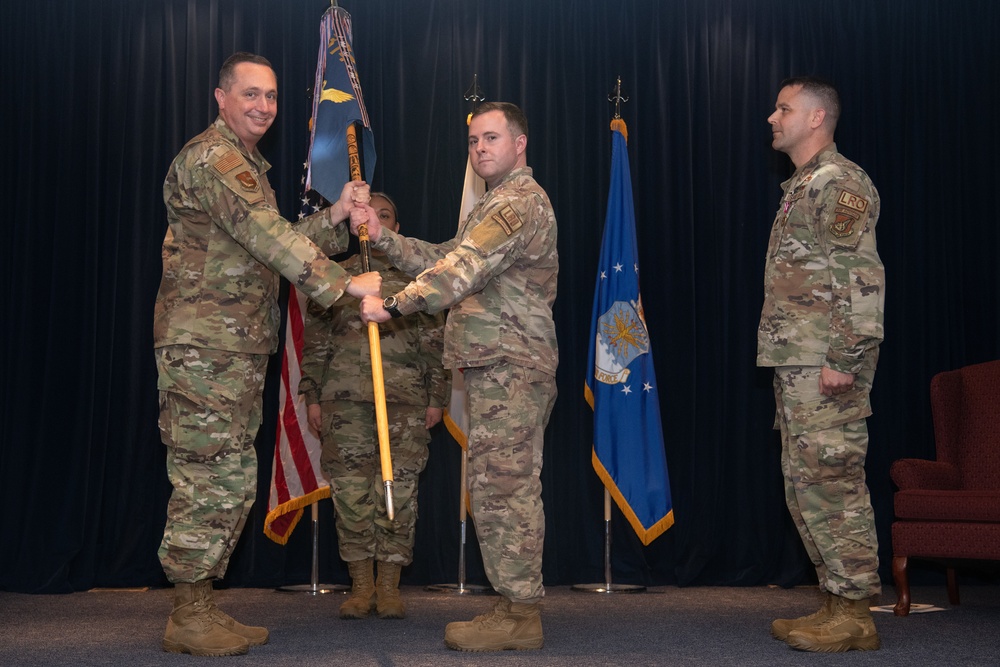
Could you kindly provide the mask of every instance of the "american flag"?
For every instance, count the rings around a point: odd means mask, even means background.
[[[279,409],[271,484],[267,512],[264,523],[264,533],[275,542],[286,544],[292,531],[301,519],[305,507],[330,496],[329,482],[323,477],[320,465],[321,443],[308,429],[307,408],[304,398],[298,392],[300,382],[306,297],[291,285],[289,291],[279,399]],[[307,190],[301,198],[300,219],[321,209],[326,204],[319,195]]]

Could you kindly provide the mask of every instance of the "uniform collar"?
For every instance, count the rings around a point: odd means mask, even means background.
[[[827,161],[829,157],[837,153],[837,147],[835,142],[832,142],[823,148],[807,162],[795,171],[789,179],[782,183],[783,189],[787,191],[789,184],[799,182],[815,169],[821,162]]]
[[[519,167],[512,170],[496,185],[498,187],[522,175],[531,176],[532,174],[532,168],[525,166],[523,167]]]

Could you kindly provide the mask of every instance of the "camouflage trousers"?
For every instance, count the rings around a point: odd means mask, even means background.
[[[266,355],[243,354],[185,346],[168,346],[156,350],[160,412],[159,423],[161,438],[167,449],[166,468],[173,490],[167,506],[167,520],[158,553],[164,571],[171,582],[189,583],[208,578],[222,577],[255,499],[257,488],[257,460],[254,441],[261,422],[261,398],[268,359]]]
[[[487,576],[497,592],[516,602],[531,603],[539,601],[544,595],[542,580],[542,557],[545,527],[540,476],[543,460],[544,431],[557,395],[555,378],[538,370],[501,362],[488,367],[464,369],[464,378],[468,395],[470,421],[468,438],[469,456],[467,478],[473,516]]]
[[[394,520],[387,518],[374,404],[360,401],[336,400],[321,402],[323,421],[321,466],[331,485],[339,550],[342,561],[349,562],[374,558],[379,561],[407,565],[411,563],[418,510],[417,492],[418,476],[427,463],[430,434],[426,427],[426,407],[390,403],[386,406],[393,474]]]
[[[853,599],[865,599],[881,593],[876,528],[864,468],[869,440],[865,418],[871,414],[869,397],[875,369],[863,371],[856,376],[854,389],[838,396],[828,397],[819,393],[820,367],[777,367],[774,384],[782,446],[781,465],[785,482],[786,504],[808,554],[816,569],[820,587],[838,596]]]

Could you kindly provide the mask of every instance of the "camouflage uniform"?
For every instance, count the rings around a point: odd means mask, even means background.
[[[403,316],[420,310],[432,313],[451,308],[445,328],[444,367],[464,369],[470,407],[468,479],[474,517],[487,575],[496,590],[512,601],[532,603],[543,597],[541,562],[544,533],[540,478],[544,430],[556,396],[555,374],[558,361],[558,350],[551,308],[555,300],[558,268],[556,219],[547,195],[532,177],[530,167],[515,168],[479,200],[452,240],[436,245],[383,230],[376,248],[385,251],[396,266],[417,278],[396,295]]]
[[[161,437],[167,448],[167,471],[173,487],[159,557],[170,582],[190,583],[223,575],[256,494],[256,457],[253,444],[261,419],[261,396],[268,355],[277,350],[279,274],[283,275],[313,299],[328,306],[341,296],[351,279],[328,255],[346,248],[347,226],[332,221],[329,208],[305,219],[294,227],[280,216],[266,173],[270,166],[255,148],[251,155],[220,117],[204,132],[188,142],[173,161],[163,186],[169,226],[163,244],[163,275],[154,311],[154,334],[159,380]],[[306,238],[304,233],[319,241],[320,247]]]
[[[411,563],[417,510],[417,480],[427,461],[430,434],[426,427],[427,407],[444,408],[450,395],[450,376],[441,365],[445,317],[441,314],[392,319],[379,325],[387,412],[393,468],[394,521],[387,518],[376,427],[368,329],[359,316],[360,301],[346,294],[328,311],[311,304],[307,311],[300,390],[309,405],[320,404],[323,416],[321,464],[332,488],[340,555],[345,562],[373,559],[403,565]],[[384,256],[373,254],[370,269],[381,274],[383,288],[394,293],[409,283],[407,276],[390,265]],[[347,273],[362,273],[359,255],[340,263]]]
[[[765,267],[765,298],[758,333],[758,366],[775,367],[776,425],[781,433],[786,502],[807,551],[816,568],[821,587],[838,596],[860,600],[880,593],[875,523],[863,469],[869,440],[865,420],[871,413],[869,397],[883,333],[884,270],[876,248],[875,228],[881,207],[878,193],[864,170],[838,153],[833,143],[800,168],[782,186],[785,194],[772,229]],[[842,394],[824,397],[818,390],[822,366],[855,375],[854,387]]]

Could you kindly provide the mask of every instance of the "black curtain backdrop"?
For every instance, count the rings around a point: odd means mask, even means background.
[[[486,98],[519,103],[531,122],[527,159],[552,199],[560,227],[560,281],[555,313],[561,351],[559,396],[547,435],[543,481],[547,526],[543,577],[553,585],[603,581],[603,493],[591,466],[591,416],[583,398],[588,329],[610,168],[609,92],[620,74],[624,90],[645,307],[657,369],[676,524],[648,547],[642,547],[616,509],[612,520],[614,580],[621,583],[704,585],[798,584],[814,578],[783,504],[769,373],[753,366],[767,233],[791,164],[770,148],[769,116],[781,79],[798,73],[826,76],[840,87],[844,108],[837,145],[869,172],[881,194],[880,251],[887,269],[886,335],[873,394],[868,479],[878,520],[883,579],[890,583],[892,491],[887,469],[895,458],[934,456],[927,386],[935,372],[1000,357],[1000,245],[995,200],[1000,14],[996,0],[845,0],[815,4],[789,0],[596,0],[369,2],[343,0],[353,17],[355,50],[379,154],[373,186],[396,197],[405,233],[439,242],[454,235],[465,163],[465,93],[477,73]],[[0,548],[0,590],[53,592],[166,583],[156,557],[169,489],[156,424],[157,396],[150,332],[165,223],[161,184],[172,156],[217,115],[212,93],[221,62],[236,49],[262,53],[274,63],[280,84],[280,115],[262,144],[285,216],[296,216],[324,0],[39,0],[0,7],[0,81],[6,100],[0,180],[11,232],[2,245],[3,353],[0,476],[4,546]],[[309,513],[283,548],[261,534],[273,458],[278,358],[273,358],[258,446],[260,465],[259,500],[226,577],[230,585],[269,586],[309,581]],[[422,483],[415,563],[404,571],[404,584],[455,582],[458,562],[458,450],[445,432],[437,432]],[[320,509],[322,580],[347,580],[336,549],[329,502]],[[484,583],[475,539],[469,534],[468,583]]]

